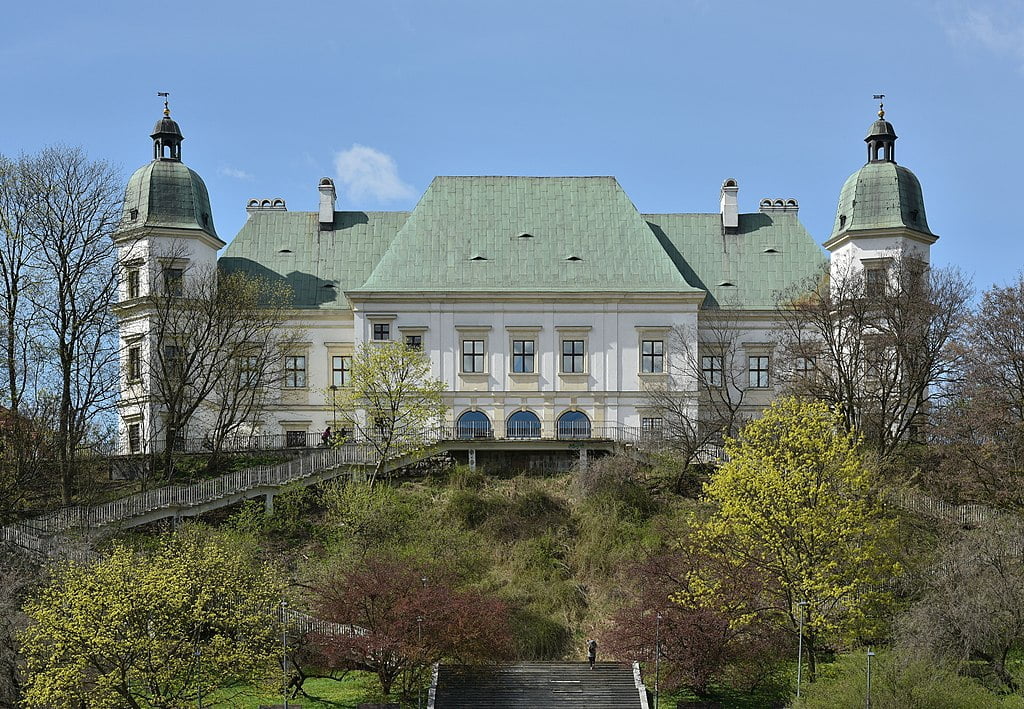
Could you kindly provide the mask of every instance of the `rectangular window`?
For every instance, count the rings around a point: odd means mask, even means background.
[[[422,335],[407,335],[405,338],[405,343],[407,348],[417,350],[422,350]]]
[[[748,358],[749,386],[753,388],[767,388],[769,385],[769,356],[753,356]]]
[[[306,387],[306,356],[285,356],[285,375],[284,386],[287,388],[301,388]]]
[[[335,387],[340,387],[349,386],[351,382],[351,378],[352,356],[332,356],[332,374],[331,385]]]
[[[562,373],[581,373],[585,372],[585,342],[582,340],[562,340]]]
[[[291,431],[286,431],[286,447],[306,447],[307,443],[307,435],[306,431],[289,430]]]
[[[660,433],[663,425],[663,419],[660,417],[645,417],[641,419],[641,432],[649,436],[654,434],[656,432]]]
[[[535,370],[535,340],[513,340],[512,373],[533,373]]]
[[[246,356],[240,358],[238,364],[239,387],[255,387],[259,381],[260,367],[259,357],[255,356]]]
[[[865,296],[871,298],[883,296],[885,294],[886,282],[885,284],[886,274],[884,269],[876,268],[869,268],[864,270],[864,292]]]
[[[172,268],[168,267],[163,269],[164,292],[167,296],[180,297],[184,294],[184,271],[180,268]]]
[[[701,361],[701,371],[705,386],[716,387],[721,387],[723,380],[723,358],[720,356],[702,356]]]
[[[814,357],[797,357],[794,363],[794,367],[795,373],[798,378],[806,379],[813,378],[816,367],[816,363]]]
[[[141,452],[141,424],[137,423],[128,424],[128,437],[129,449],[131,453],[137,453]]]
[[[641,372],[646,373],[662,373],[664,365],[663,341],[659,340],[643,340],[641,350]]]
[[[138,381],[141,377],[141,346],[132,346],[128,348],[127,359],[127,371],[126,373],[128,381]]]
[[[390,323],[373,323],[373,341],[387,341],[391,339],[390,334]]]
[[[465,373],[482,373],[485,371],[484,366],[484,340],[463,340],[462,345],[462,371]]]
[[[163,359],[164,371],[175,376],[181,376],[182,372],[183,364],[182,350],[180,346],[172,344],[163,346]]]
[[[132,268],[127,271],[126,282],[126,293],[128,299],[134,299],[140,297],[140,271],[136,268]]]

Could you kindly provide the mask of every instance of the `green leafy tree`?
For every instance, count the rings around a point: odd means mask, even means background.
[[[352,360],[352,386],[344,390],[338,404],[351,415],[351,422],[359,437],[369,442],[376,450],[378,461],[371,476],[371,483],[381,474],[390,459],[416,452],[426,446],[442,420],[445,410],[443,395],[445,386],[443,382],[430,376],[431,363],[426,353],[398,342],[364,343],[355,353]]]
[[[24,701],[27,707],[75,706],[133,708],[192,706],[210,696],[216,689],[261,681],[271,675],[278,652],[279,625],[273,612],[280,600],[280,588],[270,568],[256,561],[250,546],[238,539],[212,533],[204,527],[190,527],[162,541],[156,549],[144,553],[119,544],[107,555],[92,563],[64,563],[53,570],[51,580],[29,599],[24,608],[30,623],[20,636],[27,665]],[[217,700],[231,705],[234,695],[217,693]]]
[[[855,436],[845,431],[841,417],[823,403],[782,398],[766,410],[763,417],[748,424],[738,438],[727,441],[727,459],[705,487],[705,496],[716,508],[703,531],[703,541],[714,551],[759,570],[777,590],[777,600],[764,606],[785,619],[794,632],[799,627],[800,601],[804,601],[804,646],[808,650],[810,678],[814,677],[817,650],[822,639],[840,632],[870,632],[873,609],[885,599],[884,583],[900,570],[889,552],[894,523],[887,518],[875,493],[873,477],[863,463]],[[718,593],[714,583],[691,585],[690,595],[710,597]],[[752,607],[751,614],[763,612]]]

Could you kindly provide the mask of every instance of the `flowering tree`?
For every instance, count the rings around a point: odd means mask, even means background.
[[[384,695],[390,695],[396,683],[400,683],[405,693],[422,684],[430,667],[441,660],[467,664],[485,663],[510,657],[512,644],[509,628],[509,609],[503,601],[471,591],[458,591],[448,578],[408,561],[394,561],[382,558],[367,558],[349,571],[320,584],[319,615],[326,620],[353,627],[354,633],[325,635],[311,639],[331,668],[364,670],[377,674]]]
[[[352,386],[343,389],[340,406],[351,414],[351,422],[359,437],[368,441],[377,451],[378,461],[371,477],[371,484],[392,458],[412,453],[428,443],[431,435],[440,424],[445,411],[443,397],[444,383],[430,376],[430,360],[426,353],[398,342],[364,343],[355,353],[352,360]]]

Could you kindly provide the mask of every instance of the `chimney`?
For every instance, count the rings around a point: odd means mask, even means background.
[[[738,184],[735,179],[729,178],[724,181],[721,188],[720,197],[720,210],[723,229],[734,229],[738,228]]]
[[[319,208],[319,221],[321,229],[332,229],[334,224],[334,218],[336,199],[336,193],[334,184],[332,178],[324,177],[319,182],[320,203]]]

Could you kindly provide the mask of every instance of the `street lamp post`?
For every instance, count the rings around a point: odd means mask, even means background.
[[[798,649],[797,681],[796,696],[799,699],[801,695],[802,671],[802,641],[803,637],[804,607],[809,603],[805,600],[798,601],[799,611]]]
[[[872,659],[875,655],[874,651],[869,646],[867,653],[867,664],[866,687],[866,704],[865,702],[866,709],[871,709],[871,667]]]
[[[655,658],[655,704],[654,709],[658,709],[660,698],[660,624],[662,616],[659,611],[656,615],[656,635]]]
[[[284,709],[288,709],[288,685],[287,662],[287,626],[286,621],[287,601],[282,600],[281,605],[282,633],[282,665],[284,677],[284,687],[283,691]]]

